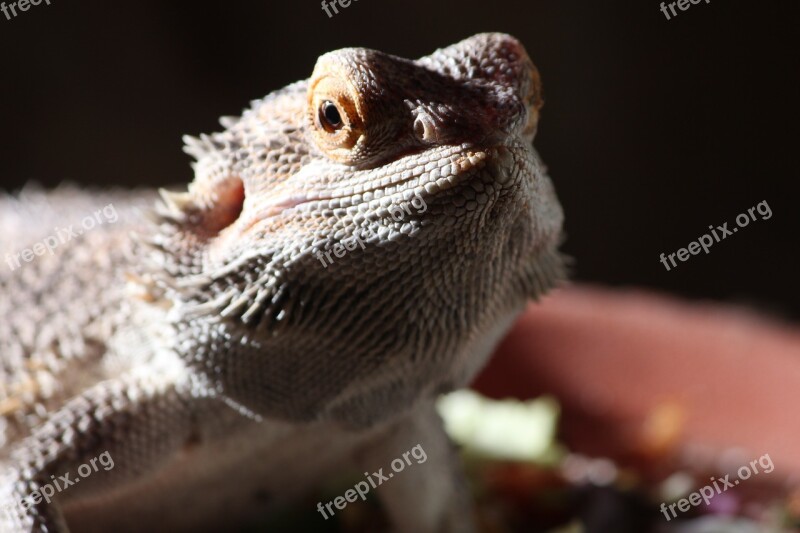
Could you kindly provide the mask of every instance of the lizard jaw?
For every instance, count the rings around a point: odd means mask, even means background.
[[[306,209],[310,211],[319,211],[323,209],[348,208],[367,203],[386,203],[389,198],[421,191],[432,195],[456,186],[477,169],[484,165],[491,151],[462,145],[438,148],[439,152],[428,164],[404,168],[402,159],[395,165],[375,171],[361,171],[362,175],[350,181],[338,180],[336,175],[351,171],[346,167],[316,166],[310,165],[303,168],[284,183],[282,189],[259,205],[246,205],[244,211],[250,211],[241,229],[245,231],[262,222],[286,216],[290,217],[297,213],[296,209]],[[387,183],[386,178],[393,175],[401,177]]]

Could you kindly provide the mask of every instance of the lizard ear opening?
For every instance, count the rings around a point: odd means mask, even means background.
[[[209,236],[216,235],[239,219],[243,209],[245,200],[245,188],[242,179],[235,175],[231,175],[212,181],[195,181],[190,185],[187,197],[191,199],[195,223]]]
[[[245,191],[243,181],[237,176],[230,176],[218,185],[215,196],[216,201],[212,212],[207,214],[206,221],[212,231],[218,232],[234,223],[240,216],[243,209],[245,198]]]
[[[307,114],[313,138],[317,145],[328,157],[337,162],[350,164],[356,161],[356,146],[365,133],[358,95],[353,86],[334,72],[330,72],[324,65],[316,69],[309,85]]]

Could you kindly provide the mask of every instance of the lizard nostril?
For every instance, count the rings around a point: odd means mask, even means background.
[[[433,143],[438,141],[439,137],[436,126],[433,120],[429,115],[422,113],[415,118],[413,127],[415,135],[424,142],[429,143]]]

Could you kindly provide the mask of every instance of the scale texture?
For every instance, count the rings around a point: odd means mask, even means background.
[[[246,526],[347,472],[374,472],[419,443],[429,458],[374,489],[396,531],[471,531],[470,504],[456,459],[432,405],[439,394],[468,384],[529,299],[537,297],[564,277],[559,245],[563,215],[550,181],[532,145],[542,103],[539,75],[521,44],[506,34],[480,34],[414,61],[367,49],[343,49],[320,56],[310,77],[255,101],[241,116],[221,119],[225,131],[186,140],[186,151],[196,158],[194,180],[183,192],[52,190],[28,189],[0,200],[0,251],[12,255],[111,204],[119,219],[97,226],[18,267],[0,270],[0,532],[211,531]],[[49,502],[30,499],[65,474],[80,481],[57,492]],[[75,471],[104,453],[113,458],[113,467],[78,476]]]

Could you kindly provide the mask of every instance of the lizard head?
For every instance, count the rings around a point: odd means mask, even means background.
[[[187,151],[196,157],[195,178],[187,193],[163,195],[154,271],[167,273],[158,285],[171,307],[184,355],[211,388],[250,411],[291,420],[331,417],[359,425],[408,407],[421,397],[465,383],[476,371],[527,299],[546,291],[562,274],[557,250],[563,213],[532,144],[542,103],[539,76],[521,43],[506,34],[480,34],[415,61],[368,49],[348,48],[320,56],[309,80],[293,84],[258,101],[238,119],[223,119],[224,132],[187,140]]]

